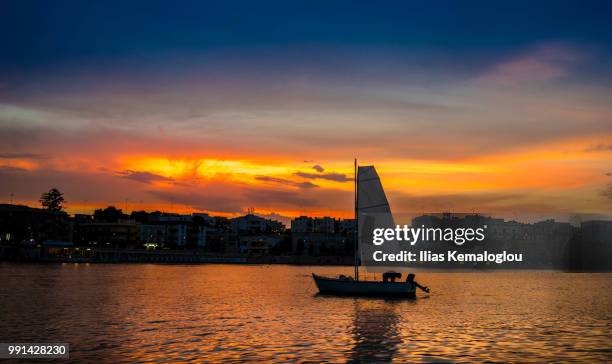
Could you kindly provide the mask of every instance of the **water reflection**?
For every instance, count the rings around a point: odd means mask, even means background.
[[[237,362],[421,362],[425,361],[474,362],[544,362],[557,361],[612,362],[610,332],[612,312],[612,274],[568,274],[545,272],[455,273],[429,273],[418,279],[435,289],[428,299],[421,294],[417,300],[395,300],[318,296],[311,275],[312,267],[213,265],[36,265],[0,263],[0,342],[22,341],[41,342],[49,339],[70,344],[70,358],[75,362]],[[323,274],[350,274],[353,267],[316,267]]]
[[[355,313],[352,333],[354,338],[355,344],[351,353],[349,362],[359,363],[360,362],[391,362],[394,356],[397,352],[398,346],[401,342],[398,327],[399,316],[396,311],[398,308],[397,302],[393,301],[375,300],[354,300]]]

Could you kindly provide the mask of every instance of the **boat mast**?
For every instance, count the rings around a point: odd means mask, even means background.
[[[354,249],[354,272],[355,280],[359,281],[358,255],[358,240],[359,236],[358,209],[358,167],[357,160],[355,157],[354,166],[354,189],[355,187],[354,196],[354,204],[355,226]]]

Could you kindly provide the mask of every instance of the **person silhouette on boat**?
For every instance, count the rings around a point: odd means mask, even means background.
[[[406,279],[406,282],[410,284],[411,284],[411,288],[414,289],[417,287],[424,291],[425,292],[429,293],[429,291],[430,291],[428,287],[420,285],[419,283],[414,280],[415,276],[415,274],[411,273],[409,273]]]
[[[383,277],[383,282],[395,282],[397,278],[398,279],[401,279],[401,273],[396,272],[392,271],[391,271],[383,273],[382,279]]]

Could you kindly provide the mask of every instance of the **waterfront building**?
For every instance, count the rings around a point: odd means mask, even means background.
[[[147,224],[140,224],[139,237],[141,243],[148,247],[191,248],[203,248],[206,243],[206,228],[204,223],[198,223],[196,219],[191,215],[169,214],[151,215]]]
[[[292,234],[297,233],[306,233],[313,232],[314,230],[314,219],[306,216],[301,216],[291,220],[291,232]]]
[[[333,218],[329,217],[322,217],[320,218],[318,217],[314,219],[314,232],[317,233],[330,234],[334,234],[335,232],[335,228],[336,222]]]
[[[216,225],[216,221],[217,219],[213,216],[211,216],[207,213],[192,213],[193,221],[195,221],[200,220],[204,225],[209,226],[214,226]]]
[[[133,220],[120,220],[117,222],[96,222],[81,224],[77,226],[78,234],[78,241],[79,245],[91,245],[103,247],[124,248],[136,248],[139,244],[139,227]]]
[[[314,218],[305,216],[301,216],[296,218],[291,221],[291,229],[292,233],[313,233],[334,234],[336,230],[339,220],[334,219],[330,217],[316,217]]]
[[[581,253],[582,269],[590,271],[608,271],[612,270],[612,221],[596,220],[589,220],[581,223],[582,236]]]
[[[40,243],[46,240],[55,240],[72,241],[72,233],[68,214],[62,211],[55,211],[46,209],[34,208],[22,205],[6,204],[0,204],[0,243],[6,243],[13,244],[25,242],[36,242]]]
[[[355,219],[342,219],[340,220],[336,220],[336,226],[335,231],[345,236],[353,236],[356,230],[355,225]]]
[[[285,230],[285,226],[281,222],[265,218],[252,214],[247,214],[247,215],[231,219],[230,221],[232,232],[243,234],[270,233],[280,233]]]
[[[281,236],[277,234],[264,234],[258,235],[239,236],[239,245],[240,253],[244,254],[253,255],[267,255],[271,249],[279,244],[281,240]]]
[[[291,238],[292,250],[294,254],[303,255],[323,255],[327,254],[336,255],[341,255],[347,253],[349,246],[352,246],[354,240],[355,220],[344,220],[334,219],[330,217],[315,217],[301,216],[291,220]]]

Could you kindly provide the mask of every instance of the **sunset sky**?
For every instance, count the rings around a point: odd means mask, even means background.
[[[353,157],[363,164],[376,164],[399,222],[422,212],[482,212],[523,221],[612,216],[612,5],[608,2],[505,2],[418,2],[297,1],[277,2],[130,1],[126,2],[2,1],[0,11],[0,201],[36,205],[39,194],[55,186],[66,194],[68,212],[87,212],[111,204],[126,210],[203,211],[235,216],[252,206],[261,215],[286,218],[303,214],[351,217]]]

